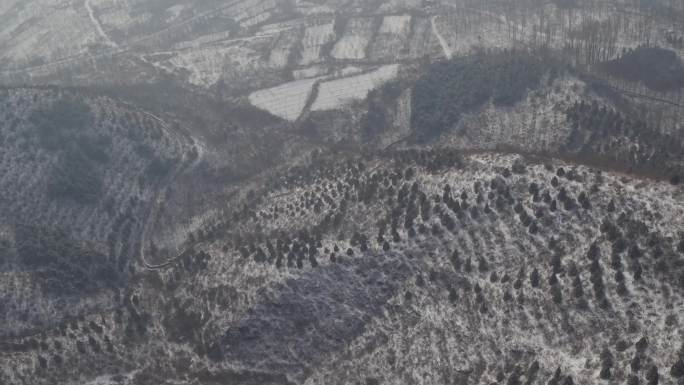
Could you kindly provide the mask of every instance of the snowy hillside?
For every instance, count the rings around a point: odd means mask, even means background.
[[[684,2],[665,0],[21,0],[0,0],[0,385],[237,385],[330,384],[683,385],[684,377]]]

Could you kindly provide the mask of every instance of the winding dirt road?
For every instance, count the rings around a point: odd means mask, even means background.
[[[437,38],[447,59],[449,60],[453,57],[453,53],[448,43],[439,30],[436,23],[437,14],[431,18],[431,22],[432,30],[434,34]]]
[[[92,0],[85,0],[84,5],[88,12],[89,17],[94,25],[96,29],[98,34],[102,37],[109,46],[113,47],[118,48],[118,44],[111,39],[107,34],[102,26],[93,9],[90,3]]]

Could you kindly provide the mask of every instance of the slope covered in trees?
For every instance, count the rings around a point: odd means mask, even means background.
[[[412,100],[412,126],[416,140],[425,141],[438,137],[442,132],[454,126],[464,114],[473,111],[490,101],[497,106],[509,106],[519,101],[526,96],[528,90],[538,86],[543,77],[552,67],[541,58],[522,51],[505,51],[491,54],[481,53],[469,56],[455,58],[447,62],[433,64],[427,70],[426,74],[417,81]]]
[[[10,0],[0,12],[1,83],[33,86],[0,88],[0,349],[0,384],[186,384],[201,385],[364,384],[477,385],[678,384],[684,376],[684,348],[681,344],[684,289],[684,194],[677,184],[684,176],[684,138],[681,118],[683,2],[668,0],[328,0],[306,1],[252,0],[189,0],[48,2]],[[287,121],[255,108],[254,92],[283,107],[295,97],[300,114]],[[392,80],[379,87],[372,75],[380,68],[392,68]],[[319,110],[323,86],[331,103]],[[659,178],[634,180],[632,172]]]
[[[127,368],[143,367],[132,375],[132,383],[163,379],[199,378],[202,384],[230,381],[261,384],[377,382],[476,383],[607,383],[633,377],[642,383],[663,384],[680,376],[677,304],[681,303],[684,278],[681,262],[683,247],[681,194],[664,182],[650,185],[599,170],[550,161],[538,164],[515,156],[487,155],[463,156],[456,151],[391,150],[380,156],[345,156],[316,153],[307,163],[275,175],[268,187],[255,191],[221,223],[212,224],[196,235],[196,244],[166,269],[149,272],[126,288],[117,307],[110,311],[77,318],[42,336],[10,339],[0,345],[0,379],[10,381],[29,375],[37,385],[71,380],[77,367],[94,376],[109,371],[105,361],[128,363]],[[174,362],[160,373],[158,367]]]
[[[51,197],[59,199],[69,199],[75,202],[92,203],[98,200],[103,189],[103,172],[99,170],[100,166],[108,163],[113,140],[107,133],[93,134],[91,127],[95,122],[94,116],[89,106],[79,100],[59,99],[47,107],[34,111],[29,118],[41,147],[46,150],[57,155],[57,160],[54,165],[48,185],[48,192]]]
[[[684,173],[684,164],[681,159],[684,152],[684,139],[675,135],[663,133],[661,129],[633,116],[627,116],[612,108],[596,103],[589,103],[582,101],[574,104],[566,110],[566,115],[572,130],[563,150],[571,153],[575,153],[589,161],[593,158],[598,159],[602,158],[610,165],[624,168],[663,178],[670,178],[674,180]]]
[[[623,53],[620,57],[602,64],[601,65],[602,69],[611,75],[625,79],[630,81],[641,82],[651,89],[659,92],[670,91],[675,91],[684,87],[684,64],[675,51],[656,47],[647,47],[643,46]]]
[[[18,262],[13,268],[19,270],[26,269],[39,277],[38,281],[47,295],[57,298],[65,296],[86,295],[103,288],[111,289],[117,287],[121,282],[116,266],[101,253],[93,249],[92,245],[82,244],[72,239],[64,231],[57,229],[49,229],[20,225],[14,231],[15,246]]]
[[[6,313],[3,335],[24,333],[59,322],[75,312],[111,307],[117,292],[126,281],[138,254],[140,240],[162,181],[170,175],[193,148],[188,138],[171,131],[147,113],[114,99],[86,90],[20,87],[0,89],[0,243],[0,285],[7,289],[2,295],[2,303],[12,307]]]

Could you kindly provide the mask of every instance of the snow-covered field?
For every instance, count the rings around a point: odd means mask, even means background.
[[[518,9],[509,11],[496,7],[482,7],[463,1],[443,2],[441,7],[426,7],[420,0],[384,0],[371,5],[366,1],[328,0],[324,1],[236,0],[221,2],[217,0],[196,3],[192,0],[146,1],[140,0],[99,0],[77,1],[33,0],[5,0],[0,3],[0,71],[5,70],[7,76],[15,75],[8,70],[29,67],[33,68],[16,71],[22,82],[46,78],[67,78],[65,68],[83,66],[82,71],[90,71],[92,58],[124,57],[134,64],[144,48],[146,56],[173,51],[176,56],[172,62],[151,64],[188,78],[193,85],[211,86],[223,77],[240,80],[240,89],[256,89],[277,83],[260,80],[263,71],[277,72],[291,66],[294,79],[309,77],[307,67],[322,64],[338,67],[350,61],[359,61],[366,65],[377,65],[418,58],[469,54],[474,47],[507,48],[518,43],[533,45],[546,38],[554,48],[562,49],[570,36],[584,36],[599,27],[600,41],[614,39],[614,53],[638,45],[645,39],[652,45],[668,46],[665,29],[638,12],[616,10],[614,4],[604,5],[601,12],[585,9],[563,13],[552,2],[533,12]],[[88,72],[76,76],[68,75],[68,81],[80,82],[93,77]],[[548,36],[541,32],[539,25],[550,25],[556,32]],[[257,83],[253,87],[241,85],[250,81]],[[239,48],[225,48],[229,45],[239,45]]]
[[[333,110],[341,107],[351,101],[364,99],[370,91],[397,76],[399,65],[394,64],[381,67],[370,72],[358,74],[364,69],[352,66],[335,71],[331,76],[317,76],[293,81],[274,87],[253,92],[249,97],[251,104],[281,118],[294,122],[301,114],[311,94],[312,88],[317,82],[321,82],[319,88],[317,96],[311,108],[314,111]],[[308,73],[298,75],[320,75],[324,73],[324,67],[310,67]],[[326,81],[325,78],[335,76],[339,79]]]
[[[300,65],[307,65],[319,62],[322,46],[333,40],[335,36],[333,19],[330,18],[319,24],[314,24],[306,27],[303,38],[301,42],[302,47]]]
[[[423,4],[423,0],[389,0],[381,5],[377,11],[384,12],[397,12],[415,9],[419,8]]]
[[[328,68],[324,66],[320,65],[315,65],[310,67],[294,70],[292,73],[293,77],[298,80],[301,79],[310,78],[324,75],[328,73]]]
[[[379,29],[379,34],[392,34],[406,36],[410,31],[411,15],[391,15],[383,18],[383,21]]]
[[[295,29],[305,27],[307,20],[298,18],[296,19],[290,20],[268,24],[260,26],[255,35],[269,35],[281,33],[288,33]]]
[[[169,16],[165,19],[167,23],[173,22],[179,18],[182,12],[186,9],[186,5],[181,4],[177,4],[170,7],[166,9],[165,13]]]
[[[410,52],[406,50],[411,31],[411,23],[412,17],[409,15],[392,15],[384,17],[382,23],[371,47],[370,53],[371,59],[396,59],[405,57]]]
[[[301,39],[301,30],[293,28],[280,33],[274,47],[270,52],[269,61],[269,66],[280,68],[284,67],[288,65],[293,51]]]
[[[397,64],[392,64],[381,67],[374,71],[367,73],[343,78],[321,83],[318,95],[311,108],[314,111],[331,110],[336,109],[346,104],[351,101],[364,99],[370,91],[376,88],[384,83],[393,79],[397,76],[399,67]]]
[[[257,91],[252,93],[249,97],[250,102],[257,107],[266,110],[272,114],[290,121],[294,121],[298,118],[306,104],[313,86],[321,78],[310,78],[286,83],[275,87]]]
[[[46,4],[39,6],[34,6],[15,7],[0,16],[0,58],[13,62],[21,66],[29,64],[39,58],[46,62],[85,52],[89,45],[108,43],[98,33],[90,18],[86,6],[79,9],[60,6],[56,4]]]
[[[446,57],[468,54],[475,47],[507,48],[513,43],[508,37],[507,25],[501,21],[485,16],[481,16],[479,22],[471,24],[471,27],[465,28],[466,24],[463,19],[463,13],[451,13],[437,16],[432,19],[433,26],[433,30],[438,39]],[[473,18],[477,16],[472,15],[468,15]]]
[[[152,17],[148,12],[139,12],[131,13],[131,7],[134,6],[127,1],[115,0],[94,0],[90,3],[103,26],[105,32],[118,30],[122,31],[130,29],[137,25],[143,25]],[[177,5],[173,5],[166,10],[170,15],[181,14]],[[171,22],[176,22],[178,17],[167,19]]]
[[[229,31],[224,31],[222,32],[205,35],[198,38],[187,41],[183,41],[175,44],[174,48],[180,49],[197,48],[205,44],[218,41],[223,40],[229,39],[233,34]]]
[[[208,87],[213,85],[224,77],[227,80],[238,79],[242,74],[256,72],[265,65],[262,59],[260,52],[248,44],[235,44],[227,46],[215,46],[180,52],[169,60],[170,64],[177,69],[181,69],[189,72],[189,81],[193,84]]]
[[[241,2],[234,8],[236,8],[231,14],[235,20],[239,22],[242,27],[247,28],[258,24],[264,22],[272,17],[278,6],[278,2],[275,0],[250,0],[248,1]]]
[[[345,29],[345,32],[341,39],[335,44],[331,56],[337,59],[355,59],[357,60],[366,58],[366,50],[372,38],[373,32],[374,19],[366,17],[350,19]]]
[[[422,57],[430,54],[433,50],[438,51],[441,49],[437,40],[437,38],[432,31],[431,22],[429,18],[419,18],[417,17],[413,19],[413,32],[409,40],[408,46],[409,56],[416,58]]]
[[[300,0],[296,0],[297,11],[304,15],[327,14],[331,14],[335,12],[335,9],[329,6],[325,5],[318,4],[314,2]]]

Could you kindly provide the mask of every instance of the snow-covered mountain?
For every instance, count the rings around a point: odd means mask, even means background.
[[[677,1],[587,0],[229,0],[0,0],[0,384],[557,384],[684,384],[684,123],[682,117],[684,78],[684,6]]]

